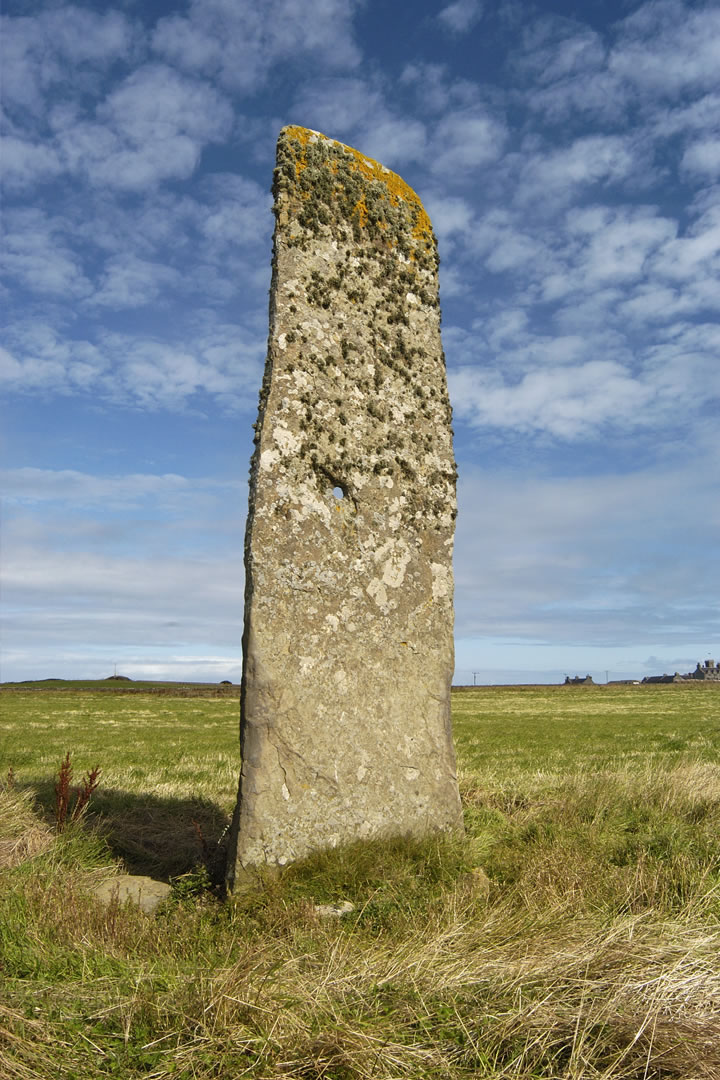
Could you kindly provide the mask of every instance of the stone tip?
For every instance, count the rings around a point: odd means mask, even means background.
[[[377,161],[353,147],[313,129],[295,125],[286,125],[281,129],[278,139],[278,147],[284,145],[295,159],[297,164],[303,165],[307,146],[322,142],[351,159],[354,170],[360,174],[368,181],[377,181],[385,185],[393,199],[401,199],[417,209],[422,217],[416,232],[432,234],[432,227],[421,200],[417,194],[399,175]]]

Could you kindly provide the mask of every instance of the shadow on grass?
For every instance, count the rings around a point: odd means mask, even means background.
[[[97,831],[104,839],[112,856],[123,860],[128,872],[144,874],[164,880],[186,873],[199,865],[205,865],[212,880],[218,881],[223,878],[225,859],[225,840],[231,817],[215,803],[199,797],[183,798],[161,797],[148,793],[135,793],[118,789],[102,788],[93,794],[84,820],[87,826]],[[45,815],[53,822],[55,799],[54,780],[26,785],[34,794]]]

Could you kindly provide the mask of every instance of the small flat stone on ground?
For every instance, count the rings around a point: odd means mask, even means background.
[[[168,884],[146,876],[123,874],[106,880],[101,883],[93,889],[94,895],[102,902],[108,904],[115,902],[121,905],[129,901],[137,905],[148,914],[154,913],[162,902],[167,898],[171,890]]]
[[[355,910],[355,905],[349,901],[344,901],[337,904],[325,904],[313,905],[313,912],[317,915],[323,917],[341,917],[350,913]]]

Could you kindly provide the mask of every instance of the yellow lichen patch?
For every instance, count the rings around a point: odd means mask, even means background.
[[[303,147],[306,147],[312,136],[316,136],[320,134],[310,129],[296,126],[287,126],[284,130],[288,137],[300,142]],[[296,158],[295,163],[296,171],[298,175],[302,172],[306,165],[304,158]]]
[[[297,126],[288,126],[283,130],[287,138],[298,142],[304,150],[311,142],[321,140],[338,149],[350,160],[353,168],[368,180],[381,182],[386,188],[391,202],[396,207],[401,200],[413,207],[415,219],[412,228],[412,237],[417,244],[432,238],[432,226],[420,199],[410,186],[398,175],[354,148],[332,139],[317,131]],[[306,167],[304,156],[295,156],[295,167],[298,174]],[[359,202],[358,211],[363,226],[367,220],[367,208],[363,209]],[[330,163],[331,170],[336,174],[338,166],[334,163]]]
[[[364,196],[354,205],[353,214],[356,214],[360,225],[364,227],[366,225],[368,218],[368,211]]]

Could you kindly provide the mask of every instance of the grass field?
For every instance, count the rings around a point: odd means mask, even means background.
[[[716,1080],[720,1075],[720,687],[696,686],[478,688],[453,694],[454,721],[467,836],[368,843],[316,856],[276,877],[267,874],[223,902],[212,888],[239,775],[236,698],[100,693],[93,686],[0,690],[0,777],[13,776],[0,787],[0,1076],[21,1080],[114,1077],[194,1080],[291,1077],[334,1080],[399,1077]],[[119,866],[174,881],[172,898],[154,918],[131,907],[103,907],[92,897],[91,886]],[[99,764],[100,785],[82,822],[58,834],[53,823],[54,775],[69,750],[77,778]],[[346,900],[356,908],[340,920],[318,915],[315,904]]]

